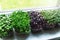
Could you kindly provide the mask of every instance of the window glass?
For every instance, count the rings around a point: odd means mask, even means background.
[[[0,9],[10,9],[21,8],[25,8],[38,7],[47,7],[56,6],[57,2],[57,0],[0,0]]]

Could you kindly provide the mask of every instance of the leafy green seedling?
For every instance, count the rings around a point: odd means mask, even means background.
[[[27,12],[19,11],[15,11],[11,14],[10,18],[12,19],[12,24],[17,32],[21,33],[22,34],[26,34],[30,33],[30,18]]]
[[[9,36],[9,31],[12,30],[12,27],[10,23],[11,23],[11,21],[5,14],[1,14],[3,15],[0,15],[0,37],[4,37]]]

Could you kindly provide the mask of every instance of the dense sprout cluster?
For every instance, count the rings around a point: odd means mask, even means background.
[[[56,9],[56,10],[44,10],[40,12],[42,13],[42,16],[44,16],[44,19],[46,19],[49,24],[52,24],[53,26],[50,26],[53,27],[54,26],[54,27],[59,27],[60,26],[60,9]],[[48,25],[48,24],[47,25]],[[55,25],[55,26],[54,25]]]
[[[12,24],[17,32],[24,34],[26,33],[26,34],[30,33],[30,18],[27,12],[19,11],[15,11],[15,13],[14,11],[10,17],[12,20]]]
[[[43,18],[39,12],[31,11],[30,14],[31,20],[31,24],[30,22],[31,26],[31,30],[34,31],[38,31],[43,30],[43,26],[45,25],[44,22],[45,22]]]
[[[9,18],[8,19],[6,15],[0,15],[0,37],[10,36],[9,35],[9,31],[13,30],[12,29],[12,27],[10,23],[11,23],[11,20]]]

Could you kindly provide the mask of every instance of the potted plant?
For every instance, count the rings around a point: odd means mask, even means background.
[[[56,24],[57,26],[59,22],[60,24],[60,9],[57,9],[53,10],[43,10],[41,13],[44,18],[47,22],[49,24],[46,24],[50,27],[48,28],[53,28],[57,27]]]
[[[14,11],[10,16],[10,17],[12,21],[11,23],[15,29],[15,31],[19,34],[29,34],[31,30],[30,29],[30,18],[27,12],[25,12],[18,10],[20,11]]]
[[[11,34],[12,32],[12,27],[11,23],[10,25],[11,21],[5,14],[1,14],[3,15],[0,15],[0,37],[2,38],[7,37],[13,35]]]

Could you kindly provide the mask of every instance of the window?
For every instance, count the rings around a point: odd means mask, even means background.
[[[20,8],[24,8],[37,7],[50,7],[58,5],[57,4],[57,0],[0,0],[0,9],[11,9]]]

